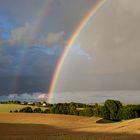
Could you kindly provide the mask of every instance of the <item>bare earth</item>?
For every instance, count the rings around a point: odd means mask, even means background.
[[[53,140],[104,140],[140,140],[140,119],[137,119],[126,121],[116,123],[106,124],[97,124],[96,121],[101,118],[89,117],[74,116],[66,115],[42,114],[38,114],[30,113],[32,114],[24,113],[0,113],[0,140]]]

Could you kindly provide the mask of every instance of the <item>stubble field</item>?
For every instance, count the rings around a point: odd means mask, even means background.
[[[104,140],[139,140],[140,138],[140,119],[136,119],[127,121],[120,122],[108,124],[99,124],[95,122],[101,118],[89,117],[84,117],[78,116],[49,114],[17,113],[0,113],[0,140],[53,140]]]

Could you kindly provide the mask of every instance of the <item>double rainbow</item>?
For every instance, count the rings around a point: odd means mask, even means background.
[[[63,51],[61,56],[60,57],[56,66],[56,68],[53,75],[50,85],[48,92],[48,102],[51,103],[52,99],[56,84],[60,74],[63,64],[68,54],[70,49],[74,43],[81,32],[90,20],[94,15],[102,6],[105,2],[107,0],[97,0],[96,5],[95,3],[92,9],[91,7],[91,9],[88,13],[83,19],[79,25],[73,33],[67,43]]]

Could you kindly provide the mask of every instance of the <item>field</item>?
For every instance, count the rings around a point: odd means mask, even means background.
[[[10,112],[11,109],[13,111],[17,109],[18,110],[20,110],[22,108],[27,107],[27,105],[13,104],[0,104],[0,112]],[[33,108],[32,109],[36,108],[38,106],[29,106]],[[43,107],[39,107],[43,110],[47,109],[44,107]]]
[[[120,122],[107,124],[99,124],[95,122],[101,118],[87,117],[76,116],[66,115],[42,114],[38,114],[30,113],[32,114],[24,113],[0,113],[0,140],[53,140],[104,140],[139,140],[140,138],[140,119],[136,119],[127,121]]]

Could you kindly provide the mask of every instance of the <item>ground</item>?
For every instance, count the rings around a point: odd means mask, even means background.
[[[127,121],[120,122],[108,124],[99,124],[95,122],[101,118],[90,117],[86,117],[67,115],[46,114],[24,113],[0,113],[0,140],[53,140],[104,140],[139,140],[140,138],[140,119],[135,119]]]

